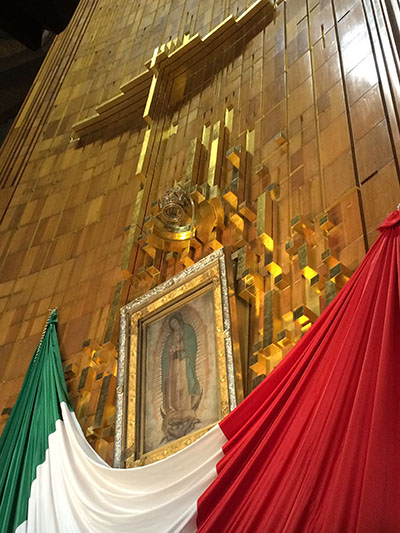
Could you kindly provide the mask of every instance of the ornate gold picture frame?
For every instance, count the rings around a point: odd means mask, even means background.
[[[240,356],[233,351],[227,272],[224,250],[220,249],[125,306],[121,309],[116,416],[116,431],[114,457],[114,465],[118,467],[133,467],[157,461],[183,448],[198,438],[233,409],[242,395]]]

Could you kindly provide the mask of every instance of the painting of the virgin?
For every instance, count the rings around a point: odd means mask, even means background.
[[[196,332],[192,326],[184,322],[181,312],[177,312],[168,317],[169,333],[163,348],[162,359],[162,376],[163,406],[162,411],[164,440],[167,442],[183,436],[194,430],[196,425],[201,421],[197,418],[196,411],[201,400],[201,388],[196,374],[197,340]]]
[[[217,368],[213,292],[209,290],[162,317],[147,325],[146,334],[145,381],[147,385],[145,395],[144,438],[144,453],[185,436],[218,420],[220,416],[220,407]]]

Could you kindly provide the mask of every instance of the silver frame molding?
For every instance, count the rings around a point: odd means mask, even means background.
[[[232,338],[232,330],[229,299],[228,277],[224,247],[207,256],[191,266],[122,307],[120,311],[120,328],[118,352],[118,366],[116,396],[115,433],[114,450],[114,468],[125,468],[124,444],[125,440],[126,412],[126,396],[128,373],[130,322],[131,315],[140,308],[159,298],[173,287],[177,286],[198,275],[215,263],[219,264],[224,333],[223,331],[226,356],[226,363],[229,404],[229,409],[233,410],[237,404],[237,399],[235,379],[235,371]]]

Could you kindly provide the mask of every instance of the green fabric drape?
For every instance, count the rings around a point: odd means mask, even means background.
[[[56,329],[58,320],[56,309],[50,315],[42,342],[38,346],[35,351],[30,364],[20,392],[0,439],[0,528],[2,532],[12,532],[27,519],[28,502],[32,483],[35,479],[37,466],[44,462],[47,448],[49,435],[55,431],[56,420],[61,419],[60,403],[64,400],[72,411],[69,400],[62,368]]]

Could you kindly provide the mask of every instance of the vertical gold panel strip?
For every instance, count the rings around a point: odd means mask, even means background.
[[[104,377],[98,402],[94,422],[94,428],[101,427],[103,421],[104,415],[106,415],[108,410],[113,406],[115,394],[116,378],[111,374]]]
[[[272,229],[272,201],[268,193],[264,192],[258,197],[257,202],[257,220],[256,224],[257,236],[258,240],[262,243],[265,248],[269,250],[273,250]]]
[[[252,156],[254,156],[255,140],[255,131],[254,129],[252,130],[247,130],[246,135],[246,151]]]
[[[274,307],[274,290],[268,290],[264,295],[264,302],[263,325],[263,347],[267,347],[273,343],[273,339]]]
[[[143,166],[148,146],[150,136],[151,128],[148,128],[145,133],[144,139],[142,145],[136,171],[136,174],[141,174],[143,169]]]
[[[223,135],[224,129],[221,123],[221,121],[217,121],[214,125],[212,131],[212,135],[210,155],[208,177],[208,184],[210,187],[216,184],[219,184],[219,180],[221,172],[222,167],[221,154],[221,148],[223,140]]]
[[[203,126],[202,135],[202,143],[208,151],[210,135],[211,126],[210,124],[206,124]]]
[[[158,79],[158,75],[154,75],[151,82],[143,115],[144,120],[149,124],[152,120],[152,116],[151,118],[153,102],[157,84]]]
[[[191,141],[187,165],[185,173],[185,183],[191,183],[192,185],[196,184],[199,170],[202,144],[198,138],[196,138]]]
[[[225,113],[225,125],[228,130],[231,134],[232,130],[233,122],[233,106],[230,106],[226,108]]]

